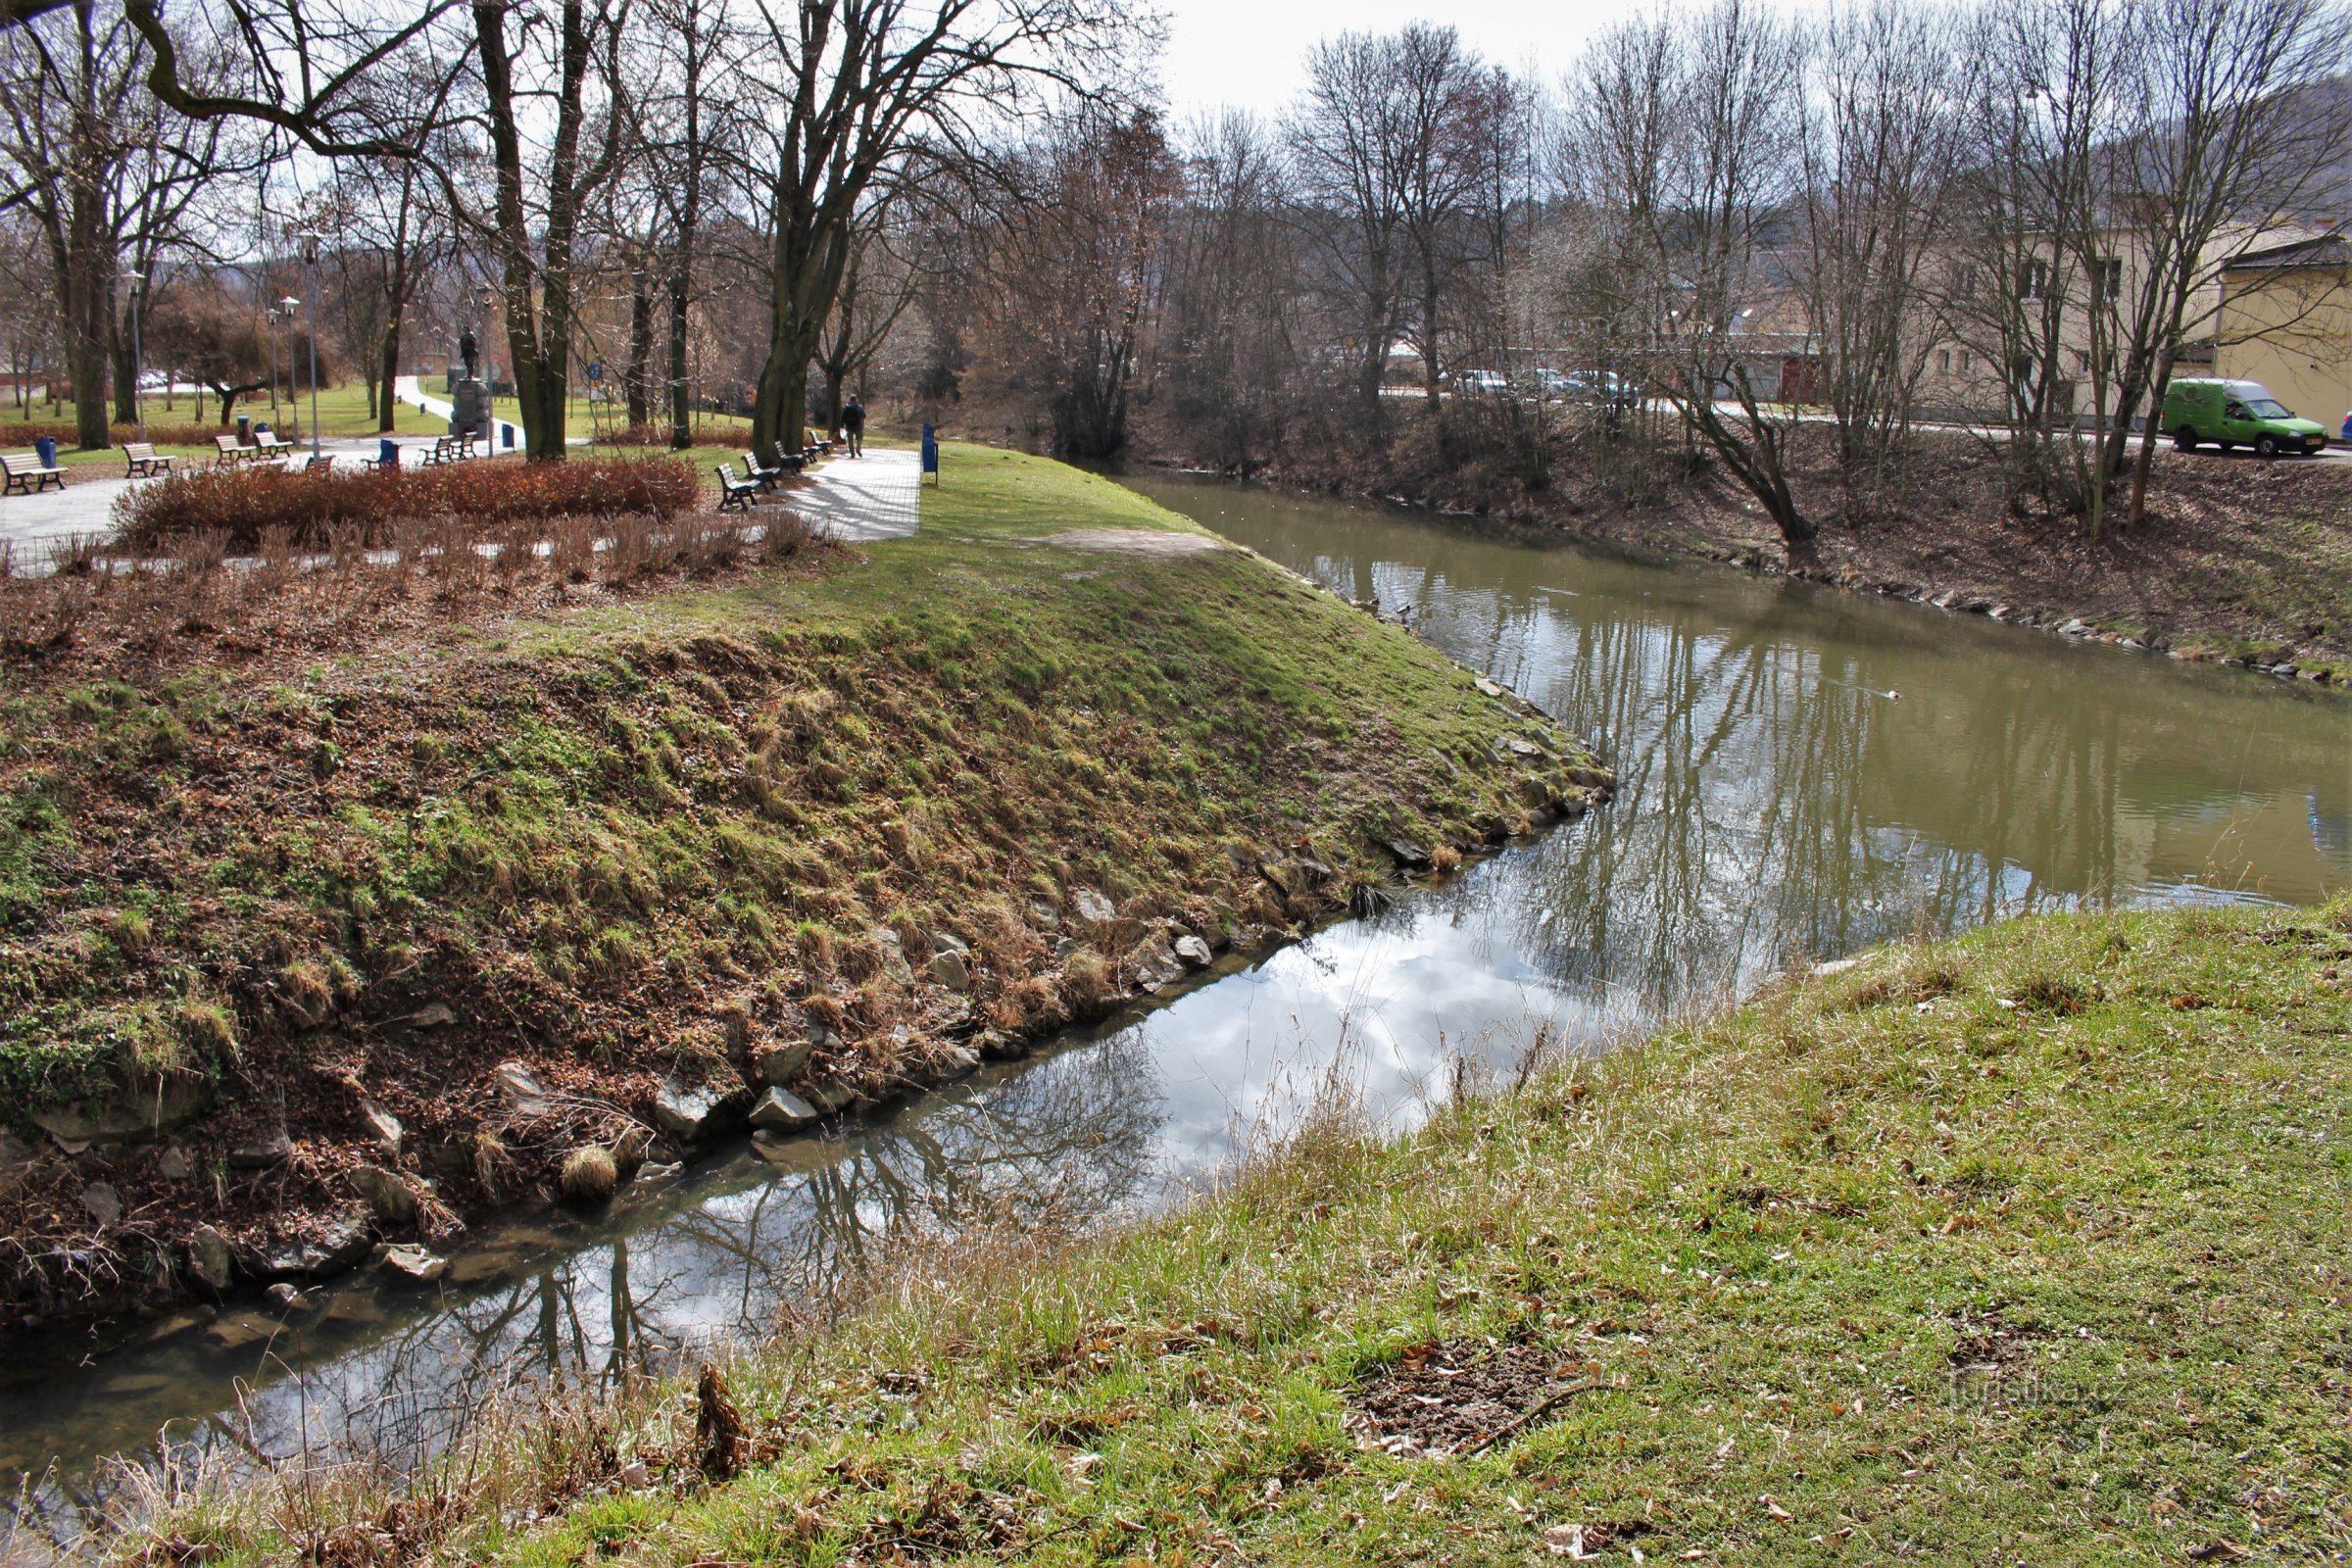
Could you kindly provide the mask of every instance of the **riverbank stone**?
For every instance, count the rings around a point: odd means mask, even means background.
[[[911,984],[914,979],[913,971],[906,956],[903,943],[896,932],[886,927],[877,927],[868,932],[869,941],[879,955],[883,972],[902,985]]]
[[[1081,921],[1091,925],[1105,925],[1116,919],[1116,907],[1108,898],[1094,889],[1082,888],[1071,893],[1071,909]]]
[[[197,1226],[186,1242],[187,1276],[198,1285],[216,1294],[224,1293],[234,1280],[234,1258],[226,1239],[217,1228],[208,1224]]]
[[[1188,968],[1196,970],[1206,968],[1213,960],[1213,952],[1208,942],[1200,936],[1188,932],[1177,936],[1171,944],[1173,956]]]
[[[495,1086],[513,1113],[525,1119],[534,1119],[546,1115],[551,1107],[548,1092],[530,1068],[518,1061],[509,1060],[498,1065],[493,1074]]]
[[[233,1148],[227,1155],[227,1163],[233,1170],[268,1170],[284,1164],[292,1154],[292,1143],[286,1130],[282,1126]]]
[[[179,1128],[211,1107],[214,1096],[211,1080],[200,1075],[173,1073],[142,1090],[127,1092],[114,1101],[84,1101],[31,1111],[29,1119],[74,1153],[88,1146],[150,1142]]]
[[[393,1283],[419,1286],[436,1283],[449,1273],[451,1265],[448,1259],[420,1246],[405,1244],[382,1248],[376,1255],[377,1272]]]
[[[795,1042],[771,1044],[760,1047],[754,1054],[754,1071],[760,1083],[772,1086],[783,1086],[809,1060],[814,1049],[814,1039],[804,1039]]]
[[[820,1113],[805,1100],[781,1087],[771,1086],[754,1102],[749,1118],[754,1128],[773,1132],[791,1132],[807,1126],[820,1119]]]
[[[958,993],[969,991],[971,981],[966,957],[960,953],[951,951],[935,954],[928,967],[929,978],[936,984]]]
[[[721,1136],[739,1122],[740,1098],[709,1085],[692,1085],[665,1079],[654,1102],[655,1122],[671,1137],[688,1144],[707,1142]]]
[[[80,1206],[103,1227],[111,1227],[121,1220],[122,1206],[119,1194],[111,1184],[100,1182],[88,1185],[79,1196]]]
[[[402,1121],[388,1109],[372,1100],[363,1098],[359,1103],[359,1115],[364,1128],[387,1158],[397,1160],[401,1154],[405,1131]]]
[[[363,1166],[353,1171],[349,1179],[353,1188],[387,1224],[406,1225],[414,1223],[418,1213],[418,1195],[411,1183],[398,1173],[373,1166]]]
[[[316,1239],[291,1240],[258,1251],[254,1259],[253,1273],[271,1280],[296,1277],[323,1278],[347,1272],[367,1257],[372,1243],[368,1228],[351,1215],[337,1215],[326,1222]]]

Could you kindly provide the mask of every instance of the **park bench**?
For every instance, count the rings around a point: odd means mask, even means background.
[[[805,455],[786,451],[781,442],[777,442],[770,449],[769,466],[785,473],[796,474],[804,470],[808,461]]]
[[[303,470],[307,473],[326,472],[332,470],[335,462],[331,455],[319,453],[308,458],[305,462]]]
[[[294,444],[277,436],[274,432],[263,431],[255,433],[252,451],[257,458],[274,457],[294,451]]]
[[[234,466],[243,465],[257,455],[257,449],[242,446],[234,435],[219,434],[213,437],[217,449],[216,466]]]
[[[805,428],[804,453],[810,460],[820,456],[830,456],[834,443],[830,436],[811,428]]]
[[[714,466],[721,492],[718,511],[748,511],[760,488],[755,480],[736,478],[732,463],[723,463]]]
[[[152,444],[144,442],[133,442],[125,444],[124,451],[127,467],[126,477],[169,475],[175,461],[174,456],[159,455]]]
[[[749,479],[762,491],[772,491],[778,482],[791,470],[778,464],[763,463],[759,459],[756,447],[749,450],[744,461],[744,469]]]
[[[0,487],[0,493],[33,494],[45,489],[53,483],[62,489],[65,484],[63,467],[44,465],[37,452],[0,453],[0,473],[5,473],[5,485]]]
[[[436,466],[459,461],[471,456],[471,433],[468,429],[462,432],[455,432],[437,437],[420,461],[422,466]]]

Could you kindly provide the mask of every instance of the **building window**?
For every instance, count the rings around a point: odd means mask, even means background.
[[[1973,368],[1971,354],[1967,351],[1963,351],[1960,356],[1960,368],[1963,373],[1969,372]]]
[[[1948,373],[1951,368],[1951,354],[1949,350],[1937,350],[1937,368],[1940,373]]]
[[[2106,258],[2096,262],[2091,273],[2094,301],[2107,304],[2121,297],[2122,290],[2122,265],[2120,259]]]
[[[2039,260],[2029,260],[2021,268],[2019,293],[2020,300],[2030,302],[2048,298],[2051,285],[2049,263]]]

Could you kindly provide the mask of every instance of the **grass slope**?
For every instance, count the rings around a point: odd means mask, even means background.
[[[2352,1533],[2352,905],[2327,910],[2041,918],[1867,960],[1457,1113],[1392,1147],[1326,1129],[1202,1206],[1046,1267],[938,1266],[834,1335],[747,1357],[732,1370],[752,1461],[730,1484],[705,1482],[691,1394],[535,1431],[497,1475],[462,1465],[403,1508],[313,1507],[300,1544],[398,1538],[420,1557],[516,1564],[1541,1563],[1586,1552],[1617,1561],[2089,1563],[2340,1559]],[[231,1560],[285,1545],[285,1512],[246,1495],[215,1500],[170,1523]]]
[[[1559,744],[1419,643],[1233,549],[1124,555],[1053,542],[1072,525],[1209,542],[1182,520],[1109,482],[1034,459],[966,452],[925,503],[922,535],[875,547],[864,561],[373,649],[262,679],[202,664],[17,695],[0,708],[0,1099],[19,1119],[47,1104],[190,1083],[216,1085],[217,1108],[182,1138],[196,1180],[170,1178],[148,1149],[103,1157],[132,1243],[205,1216],[251,1240],[353,1200],[344,1173],[378,1156],[359,1104],[370,1098],[406,1123],[402,1167],[457,1208],[531,1191],[574,1143],[612,1139],[669,1072],[729,1087],[762,1044],[819,1043],[803,1075],[878,1099],[954,1064],[950,1037],[983,1027],[1030,1034],[1111,1005],[1172,924],[1243,942],[1341,906],[1391,873],[1376,840],[1408,834],[1446,854],[1525,821],[1530,801],[1584,793],[1582,755],[1518,760],[1505,738]],[[87,1239],[76,1194],[93,1171],[52,1160],[29,1182],[0,1158],[20,1296],[57,1283],[39,1270]],[[519,1055],[589,1112],[515,1125],[492,1084],[495,1063]],[[909,973],[943,934],[970,944],[968,995]],[[225,1156],[284,1121],[298,1144],[286,1166],[248,1175]],[[1118,919],[1057,928],[1080,889],[1107,895]]]

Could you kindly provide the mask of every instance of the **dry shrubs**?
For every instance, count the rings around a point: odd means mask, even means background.
[[[199,533],[218,533],[235,554],[253,551],[272,529],[284,529],[295,542],[318,548],[346,533],[372,548],[402,520],[445,517],[499,527],[567,517],[641,514],[667,521],[694,509],[701,484],[691,469],[673,458],[657,457],[552,463],[481,461],[390,470],[200,469],[130,489],[116,502],[117,545],[128,551],[155,551]]]
[[[178,561],[111,560],[78,540],[58,548],[46,576],[12,577],[0,559],[0,661],[47,659],[77,647],[100,647],[111,639],[139,654],[157,654],[175,637],[219,636],[225,651],[257,652],[261,641],[292,634],[314,647],[409,617],[421,606],[443,615],[483,607],[515,610],[647,587],[667,578],[708,579],[748,564],[782,564],[804,554],[814,538],[797,514],[771,507],[743,517],[692,514],[665,523],[645,514],[608,518],[576,515],[484,527],[453,517],[396,520],[368,529],[347,524],[307,546],[285,525],[265,528],[246,551],[232,558],[227,536],[210,529],[177,540]]]

